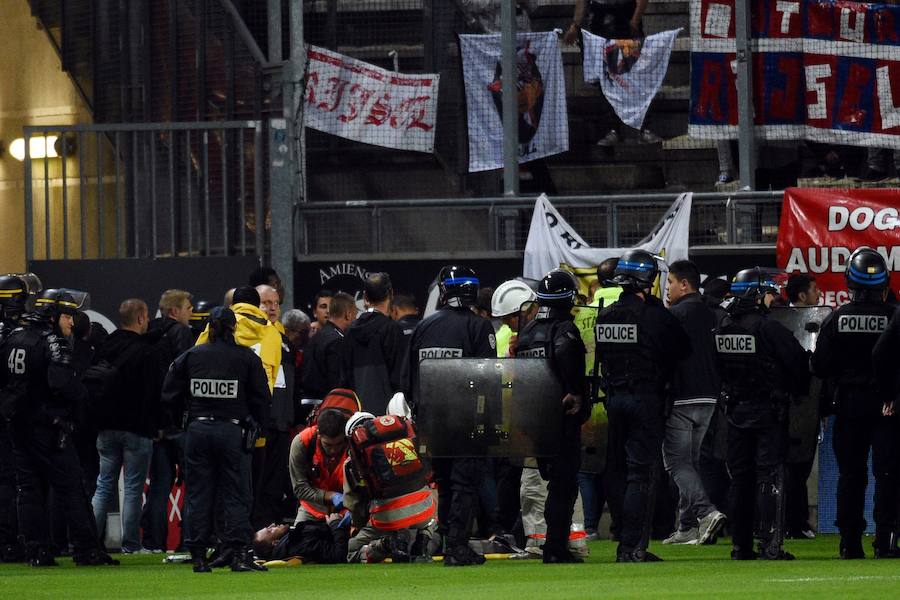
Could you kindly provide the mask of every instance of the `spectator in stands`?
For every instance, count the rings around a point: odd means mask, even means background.
[[[402,394],[404,369],[408,357],[401,327],[389,317],[393,288],[388,273],[371,273],[366,279],[364,286],[364,300],[367,310],[348,326],[344,343],[344,361],[345,385],[356,392],[365,411],[378,415],[386,414],[388,403],[396,394]]]
[[[563,43],[571,45],[579,39],[581,29],[589,17],[588,29],[591,33],[607,39],[628,39],[644,37],[642,18],[649,0],[575,0],[573,19],[563,36]],[[617,145],[625,134],[627,126],[620,120],[601,90],[601,104],[599,114],[601,130],[607,131],[598,141],[596,145],[608,147]],[[661,138],[646,128],[637,133],[640,143],[659,143]]]
[[[100,455],[100,471],[92,504],[100,538],[104,537],[108,512],[115,507],[118,496],[119,471],[124,469],[124,497],[121,508],[122,518],[122,553],[141,552],[140,526],[142,497],[153,451],[153,439],[158,438],[160,391],[158,374],[160,369],[154,349],[153,340],[146,335],[149,323],[148,307],[143,300],[127,299],[119,306],[120,328],[109,336],[97,352],[97,361],[106,361],[115,370],[107,375],[114,380],[107,397],[97,399],[94,405],[99,431],[96,445]]]
[[[821,297],[821,293],[818,288],[815,280],[805,275],[799,274],[794,274],[789,277],[786,285],[786,292],[791,306],[801,307],[818,306]]]
[[[252,272],[249,277],[248,285],[255,288],[261,285],[269,285],[277,291],[278,299],[278,303],[282,304],[284,300],[284,288],[281,280],[276,271],[270,267],[259,267]]]
[[[900,177],[900,150],[895,150],[875,148],[868,148],[866,165],[858,180],[862,181],[875,182],[882,181],[888,178],[889,172],[889,161],[892,154],[895,168],[895,177]]]
[[[327,305],[328,319],[318,334],[311,339],[304,354],[302,370],[302,388],[304,398],[323,398],[330,390],[341,387],[344,378],[343,367],[343,357],[344,333],[357,316],[357,309],[353,298],[345,293],[339,292],[331,296],[327,296]],[[318,305],[316,311],[320,310]]]
[[[300,309],[290,309],[283,314],[281,321],[283,327],[286,335],[293,348],[299,353],[298,359],[302,357],[302,353],[309,341],[309,333],[311,321],[308,315]],[[300,361],[298,360],[296,366],[300,367]]]
[[[289,458],[291,439],[290,431],[295,422],[295,374],[296,370],[294,352],[285,333],[281,333],[281,360],[272,395],[272,405],[266,422],[262,424],[262,434],[266,444],[254,452],[253,460],[254,490],[254,504],[251,521],[255,527],[264,527],[267,523],[278,522],[292,513],[289,506],[294,503],[285,501],[292,498],[288,473],[285,467]],[[260,297],[260,307],[276,329],[283,330],[280,320],[279,294],[275,288],[263,283],[255,288]]]
[[[324,521],[329,514],[341,511],[343,507],[344,475],[344,463],[348,456],[348,448],[344,429],[348,418],[341,411],[324,409],[318,417],[316,424],[305,429],[293,439],[290,450],[289,469],[293,492],[300,504],[295,523],[313,520]]]
[[[184,445],[183,434],[168,432],[154,442],[150,471],[150,486],[144,507],[142,522],[144,535],[143,544],[145,548],[154,551],[163,551],[167,550],[168,524],[168,500],[175,477],[177,466],[182,464]],[[193,309],[191,294],[183,290],[171,289],[162,294],[158,307],[162,317],[150,321],[148,333],[156,342],[160,366],[157,383],[160,389],[172,361],[194,345],[194,336],[190,327],[190,319]]]
[[[329,315],[329,306],[331,299],[334,294],[331,290],[325,289],[321,289],[316,295],[314,299],[312,316],[314,321],[318,324],[318,328],[320,331],[324,327]],[[311,334],[315,335],[315,331]]]

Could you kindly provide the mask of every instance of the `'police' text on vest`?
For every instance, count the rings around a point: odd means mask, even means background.
[[[609,343],[636,344],[638,340],[638,324],[598,324],[595,328],[596,341],[599,343]]]
[[[841,315],[838,320],[838,333],[882,333],[887,327],[888,317],[883,315]]]
[[[756,353],[756,341],[754,336],[750,335],[730,334],[724,335],[715,335],[717,352],[721,353],[740,354],[752,354]]]
[[[191,396],[197,398],[231,398],[233,399],[238,397],[238,380],[200,379],[191,379]]]

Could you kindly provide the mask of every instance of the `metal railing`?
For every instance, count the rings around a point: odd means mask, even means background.
[[[72,125],[24,127],[24,148],[30,148],[33,140],[40,140],[24,160],[26,259],[134,258],[192,256],[264,255],[267,218],[264,169],[266,150],[262,121]],[[31,154],[51,156],[38,159]]]
[[[299,260],[313,260],[322,256],[389,257],[393,258],[456,255],[491,256],[519,254],[524,250],[535,201],[534,195],[514,198],[471,198],[333,202],[312,203],[298,207],[295,254]],[[781,214],[782,191],[767,192],[697,193],[693,197],[689,244],[696,249],[726,246],[774,246]],[[606,196],[551,196],[551,201],[569,223],[592,247],[627,247],[638,243],[655,225],[678,195],[674,193]]]

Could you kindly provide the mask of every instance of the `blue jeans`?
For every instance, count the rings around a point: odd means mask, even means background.
[[[142,495],[152,453],[152,440],[130,432],[109,430],[99,432],[96,446],[100,456],[100,469],[92,505],[100,539],[104,537],[107,515],[114,505],[117,494],[119,472],[124,468],[124,500],[121,508],[122,518],[122,549],[133,551],[141,549],[140,526]]]

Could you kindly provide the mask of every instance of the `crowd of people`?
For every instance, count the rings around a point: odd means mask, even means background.
[[[814,403],[809,420],[834,415],[834,449],[840,470],[837,523],[841,558],[862,558],[867,459],[871,447],[876,482],[874,557],[899,557],[896,544],[898,485],[895,357],[900,341],[900,324],[889,298],[887,265],[881,255],[865,246],[852,254],[845,274],[852,301],[824,318],[814,353],[801,345],[794,333],[769,315],[773,305],[816,306],[820,298],[813,279],[793,275],[783,287],[768,269],[741,270],[732,280],[702,279],[696,264],[682,259],[666,266],[664,302],[652,294],[662,269],[654,255],[636,249],[598,265],[596,282],[586,294],[572,273],[557,268],[537,282],[517,278],[487,289],[470,268],[447,266],[436,276],[440,297],[437,311],[420,321],[414,296],[395,293],[388,273],[369,274],[360,301],[340,290],[320,290],[307,313],[294,308],[282,312],[283,290],[276,272],[262,267],[217,303],[174,289],[161,294],[156,319],[143,299],[122,300],[117,331],[107,333],[84,317],[90,295],[70,289],[44,289],[32,273],[0,276],[0,414],[0,550],[3,560],[53,567],[66,554],[78,565],[118,564],[108,553],[157,553],[169,549],[168,507],[174,484],[184,483],[183,525],[176,546],[190,552],[195,573],[229,565],[233,571],[264,571],[263,561],[300,559],[305,562],[419,562],[441,555],[445,566],[478,565],[490,550],[539,557],[546,563],[580,563],[584,537],[596,540],[604,503],[609,507],[618,563],[659,561],[648,548],[652,537],[669,544],[714,544],[726,525],[732,537],[732,559],[790,560],[782,545],[786,536],[812,537],[805,491],[813,456],[789,457],[789,417],[799,403]],[[497,359],[546,360],[561,397],[543,399],[559,417],[525,433],[558,442],[554,456],[492,458],[463,451],[426,455],[415,420],[430,404],[423,390],[423,359]],[[597,410],[609,416],[605,464],[586,466],[581,432]],[[121,513],[121,535],[116,548],[104,548],[110,512]],[[573,532],[573,513],[580,492],[587,532]],[[575,315],[586,310],[594,315],[587,328],[576,326]]]

